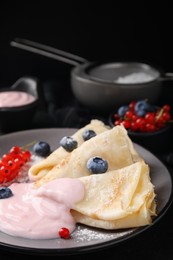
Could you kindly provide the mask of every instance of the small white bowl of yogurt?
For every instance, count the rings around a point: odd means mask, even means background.
[[[4,88],[0,89],[0,131],[5,132],[9,132],[26,129],[30,127],[34,116],[38,107],[39,103],[38,86],[38,80],[34,78],[28,77],[23,77],[19,79],[9,88]]]

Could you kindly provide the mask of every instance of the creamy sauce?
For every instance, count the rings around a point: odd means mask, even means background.
[[[20,91],[3,91],[5,92],[0,92],[0,107],[13,107],[25,105],[29,104],[36,100],[36,98],[32,95],[28,93]]]
[[[50,239],[59,237],[58,233],[61,228],[65,227],[69,229],[70,233],[74,231],[76,224],[70,212],[74,205],[76,203],[83,199],[84,195],[84,184],[77,179],[67,178],[63,178],[54,180],[44,185],[38,189],[34,188],[33,183],[14,183],[9,186],[13,193],[13,196],[5,199],[0,199],[0,230],[10,235],[32,239]]]

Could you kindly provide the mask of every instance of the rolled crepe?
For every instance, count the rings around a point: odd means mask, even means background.
[[[156,207],[154,187],[150,180],[149,167],[143,160],[121,169],[111,171],[107,174],[95,174],[79,178],[79,180],[83,182],[85,186],[85,195],[83,200],[77,203],[71,212],[76,221],[77,222],[94,227],[106,229],[116,229],[137,227],[152,224],[152,217],[156,215]]]
[[[108,172],[112,170],[118,169],[132,164],[137,161],[142,160],[142,159],[134,148],[133,144],[127,134],[127,132],[123,126],[117,126],[113,128],[103,132],[92,138],[82,143],[78,148],[74,150],[65,157],[55,166],[50,170],[39,180],[35,182],[37,188],[45,183],[57,178],[69,177],[72,178],[78,178],[84,176],[90,175],[90,171],[88,170],[87,165],[88,160],[92,157],[100,157],[108,162]],[[45,168],[48,169],[48,166]]]
[[[28,173],[31,181],[35,181],[41,178],[45,175],[56,165],[61,162],[61,160],[65,158],[69,153],[64,148],[60,147],[58,147],[55,151],[51,153],[48,157],[40,161],[34,165],[30,168]],[[82,139],[82,134],[86,129],[91,130],[92,130],[97,134],[99,134],[103,132],[108,130],[110,128],[101,121],[96,119],[93,119],[89,124],[78,130],[71,136],[77,141],[78,145],[78,148],[84,141],[83,137]]]

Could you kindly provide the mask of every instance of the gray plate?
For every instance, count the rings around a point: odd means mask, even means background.
[[[122,242],[133,237],[151,227],[158,222],[159,219],[165,214],[171,203],[172,185],[172,180],[169,172],[162,162],[146,149],[136,144],[134,144],[136,148],[143,158],[144,158],[145,162],[149,164],[151,169],[151,178],[152,182],[155,186],[155,191],[157,195],[158,215],[153,221],[153,225],[145,227],[121,230],[107,231],[80,225],[79,224],[70,239],[32,240],[10,236],[4,233],[0,232],[0,246],[2,246],[9,250],[17,250],[20,252],[35,254],[44,254],[53,255],[57,254],[66,255],[82,253],[102,249]],[[0,137],[0,156],[8,151],[13,145],[23,146],[35,140],[38,141],[47,141],[51,146],[54,151],[59,145],[59,140],[66,135],[72,135],[77,129],[67,129],[50,128],[48,129],[41,129],[22,131],[4,135]]]

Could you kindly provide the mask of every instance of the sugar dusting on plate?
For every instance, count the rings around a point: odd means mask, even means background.
[[[135,229],[124,230],[121,232],[122,231],[113,232],[106,230],[101,230],[88,227],[86,228],[82,226],[77,226],[76,230],[72,233],[72,239],[74,239],[76,243],[87,242],[94,241],[98,241],[103,240],[101,241],[116,239],[122,237],[126,234],[127,235],[135,231],[133,230]]]

